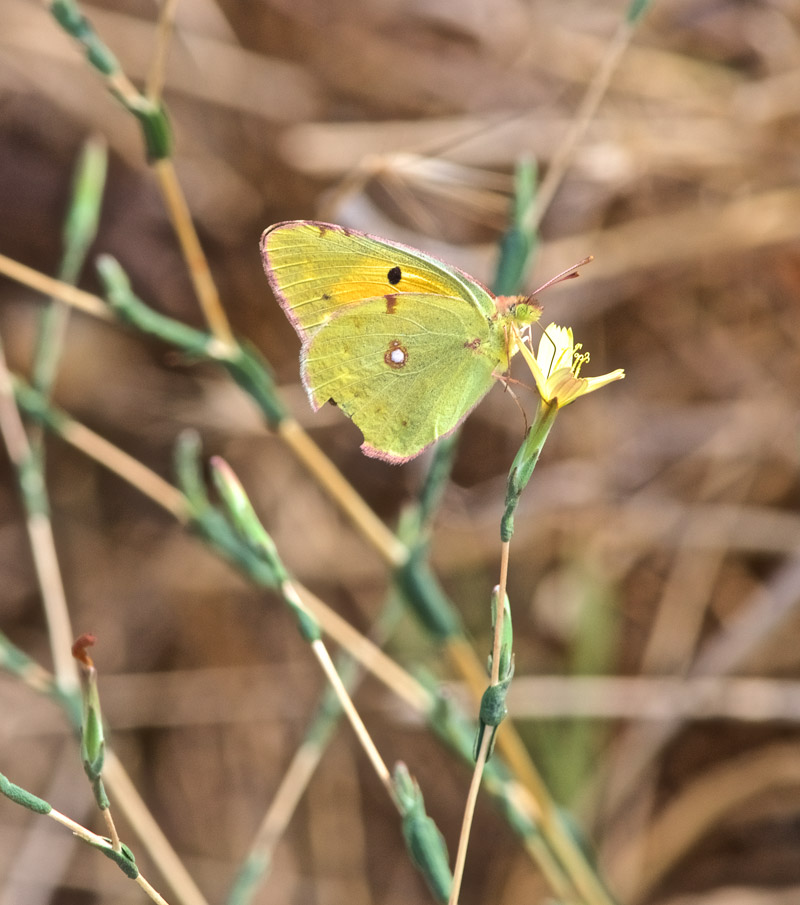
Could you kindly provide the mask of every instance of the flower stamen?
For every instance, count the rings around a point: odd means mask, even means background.
[[[582,349],[582,344],[576,344],[573,354],[572,372],[575,377],[579,379],[581,367],[590,361],[590,353],[586,352],[582,353],[578,350]]]

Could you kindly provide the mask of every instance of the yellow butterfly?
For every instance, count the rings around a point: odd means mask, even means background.
[[[410,460],[438,439],[453,431],[508,368],[510,357],[518,350],[519,331],[539,318],[542,308],[530,297],[496,297],[470,275],[412,248],[332,224],[312,221],[287,221],[269,227],[260,238],[264,269],[275,294],[302,342],[300,373],[314,411],[333,400],[364,433],[363,453],[395,464]]]

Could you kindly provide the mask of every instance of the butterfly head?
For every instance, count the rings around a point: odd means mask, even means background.
[[[521,326],[527,325],[538,321],[543,311],[542,307],[533,297],[517,296],[509,297],[501,296],[496,299],[497,309],[501,316]]]

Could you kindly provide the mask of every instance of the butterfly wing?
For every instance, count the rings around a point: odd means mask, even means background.
[[[453,431],[492,386],[495,373],[507,365],[506,345],[502,331],[471,303],[460,297],[413,293],[368,299],[344,308],[306,341],[301,358],[303,380],[315,410],[331,399],[358,425],[364,436],[363,453],[397,464],[409,460],[437,439]]]
[[[315,221],[288,221],[269,227],[260,238],[264,269],[275,294],[289,319],[302,339],[306,340],[343,308],[389,293],[423,293],[461,298],[486,316],[494,314],[494,298],[485,287],[461,271],[411,248],[339,226]]]

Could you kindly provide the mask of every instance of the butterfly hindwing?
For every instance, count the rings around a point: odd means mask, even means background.
[[[505,338],[495,323],[464,298],[414,293],[372,298],[344,307],[304,343],[301,374],[315,409],[332,399],[352,419],[364,434],[363,452],[391,462],[404,462],[439,438],[451,432],[490,389],[496,373],[507,366]]]

